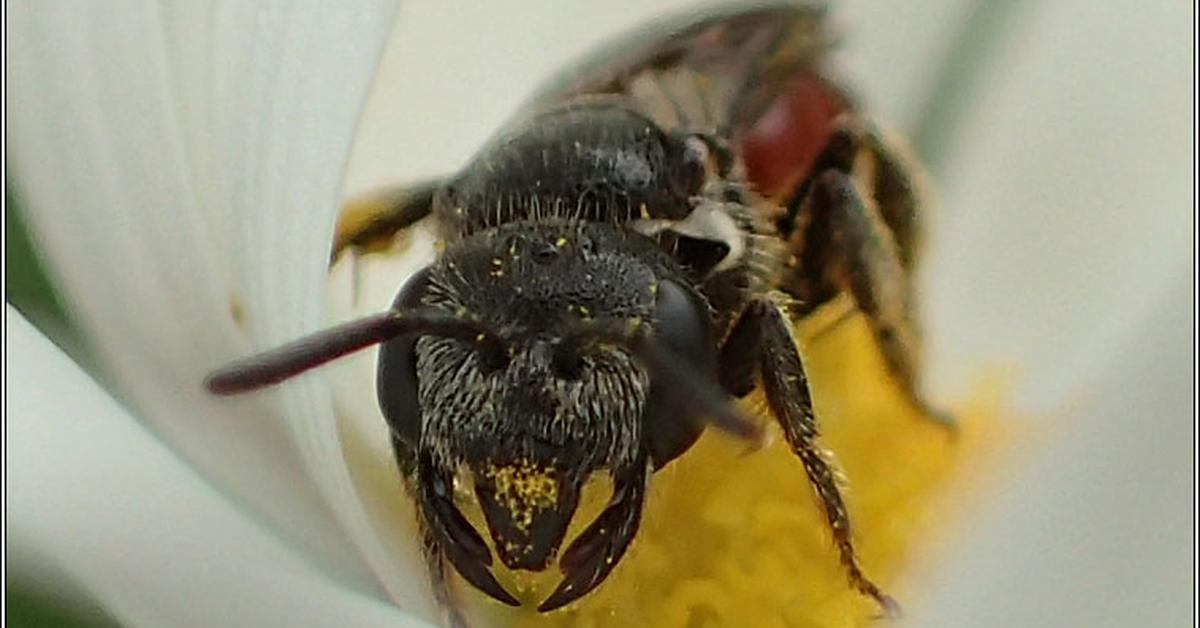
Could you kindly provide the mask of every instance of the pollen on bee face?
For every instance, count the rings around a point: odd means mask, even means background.
[[[515,526],[523,532],[528,531],[536,513],[542,510],[555,507],[558,499],[558,485],[551,473],[551,469],[523,458],[515,463],[502,465],[490,464],[484,468],[484,474],[494,485],[497,497],[511,514]]]

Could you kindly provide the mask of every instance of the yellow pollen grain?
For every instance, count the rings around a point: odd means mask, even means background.
[[[558,248],[562,248],[566,246],[570,241],[565,237],[560,237],[556,240],[555,245]]]

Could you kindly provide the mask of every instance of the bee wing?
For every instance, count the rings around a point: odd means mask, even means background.
[[[573,98],[588,96],[628,96],[665,129],[681,128],[690,131],[719,132],[733,136],[757,119],[776,97],[783,83],[807,69],[816,67],[834,42],[825,21],[824,7],[781,5],[709,13],[659,21],[611,43],[546,83],[534,96],[524,111],[534,112]]]

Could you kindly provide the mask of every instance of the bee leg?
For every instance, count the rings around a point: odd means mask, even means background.
[[[837,483],[834,464],[829,453],[822,449],[817,441],[819,434],[802,359],[792,334],[790,319],[778,304],[759,298],[746,306],[721,352],[722,360],[757,361],[766,399],[772,412],[779,422],[790,447],[799,458],[823,508],[842,562],[853,587],[876,600],[888,616],[899,615],[899,604],[866,576],[860,565],[852,542],[849,516]]]
[[[441,469],[426,455],[419,460],[412,488],[418,504],[425,532],[426,554],[437,595],[443,599],[450,614],[461,616],[450,593],[443,560],[448,561],[465,580],[481,591],[501,602],[511,606],[519,606],[520,602],[500,585],[489,569],[492,563],[491,553],[484,540],[454,503],[452,483],[448,473]]]
[[[762,314],[759,310],[770,305],[764,302],[752,301],[745,308],[721,347],[718,362],[718,376],[723,388],[732,395],[738,398],[743,398],[753,391],[756,385],[755,377],[762,357],[763,337],[761,320]]]
[[[435,599],[444,615],[444,623],[451,628],[469,628],[469,624],[461,609],[460,604],[450,585],[445,556],[430,528],[424,521],[419,521],[422,543],[422,552],[430,579]]]
[[[403,438],[393,435],[391,440],[397,463],[407,491],[418,505],[417,524],[421,540],[422,553],[434,597],[443,615],[443,624],[451,628],[471,628],[462,610],[458,597],[451,586],[447,569],[447,559],[424,513],[424,507],[420,500],[420,479],[416,472],[416,448]]]
[[[564,580],[538,608],[538,612],[548,612],[570,603],[585,595],[602,583],[623,556],[639,527],[647,479],[647,460],[640,456],[634,463],[620,471],[614,472],[612,496],[606,508],[571,544],[559,558],[559,565],[564,574]]]
[[[813,215],[827,222],[827,228],[821,230],[830,240],[821,244],[827,249],[826,263],[830,266],[832,282],[852,295],[859,309],[867,318],[888,369],[912,404],[930,418],[950,429],[955,429],[957,424],[952,416],[932,406],[920,392],[919,369],[920,341],[913,320],[913,299],[909,275],[903,264],[895,239],[875,207],[863,201],[849,175],[839,170],[830,169],[817,176],[806,202],[812,203]]]
[[[913,159],[900,149],[877,129],[870,128],[861,136],[861,148],[873,163],[873,174],[871,178],[872,194],[882,218],[890,230],[896,245],[901,264],[907,271],[912,272],[922,244],[922,207],[919,178],[912,174],[920,172]]]
[[[804,211],[808,198],[816,180],[815,174],[833,169],[848,173],[852,171],[860,142],[858,134],[847,125],[843,124],[835,127],[821,152],[817,154],[809,174],[796,187],[791,196],[784,213],[777,222],[778,231],[786,238],[790,238],[795,231],[803,231],[805,216],[810,213]]]
[[[442,183],[442,179],[432,179],[412,184],[390,188],[360,199],[351,201],[343,206],[338,216],[331,253],[330,263],[336,262],[345,251],[351,248],[360,252],[370,252],[387,249],[399,232],[431,214],[434,195]]]

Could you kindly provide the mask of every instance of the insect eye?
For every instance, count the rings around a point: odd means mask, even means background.
[[[416,336],[411,334],[397,337],[381,344],[377,370],[377,394],[381,410],[394,435],[414,447],[419,438],[421,425],[415,350]],[[430,272],[427,268],[420,271],[405,284],[394,302],[393,308],[399,310],[420,306],[428,286]]]
[[[704,304],[691,296],[679,285],[671,281],[661,281],[658,286],[655,314],[655,339],[664,344],[676,355],[692,365],[705,377],[712,376],[712,385],[716,386],[716,356],[712,328]],[[652,381],[646,414],[645,430],[655,467],[660,467],[681,454],[699,437],[703,422],[688,416],[680,416],[681,408],[694,407],[683,391],[667,382]]]
[[[689,296],[683,288],[671,281],[663,281],[658,284],[655,312],[656,324],[656,337],[681,356],[696,360],[695,365],[715,368],[715,357],[712,350],[713,345],[711,325],[703,304]]]

